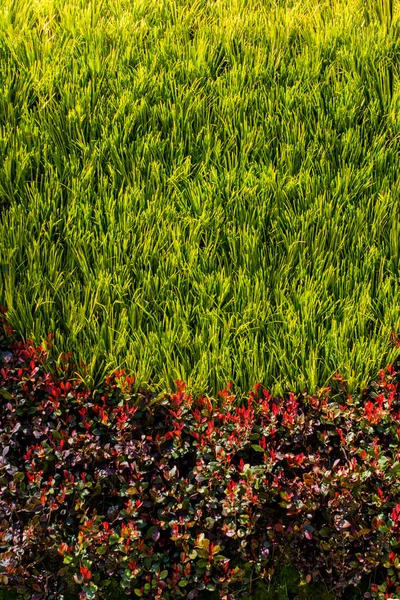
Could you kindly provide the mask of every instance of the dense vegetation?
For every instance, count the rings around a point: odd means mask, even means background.
[[[0,3],[0,300],[9,310],[0,309],[0,598],[9,600],[15,592],[25,600],[92,600],[125,598],[209,600],[332,600],[336,597],[377,599],[400,598],[400,430],[399,303],[400,9],[396,0],[5,0]]]
[[[396,598],[400,592],[400,396],[398,367],[388,366],[362,395],[350,395],[340,374],[333,380],[332,387],[311,396],[307,394],[274,397],[258,383],[243,403],[238,403],[229,385],[216,399],[188,394],[182,381],[177,381],[174,394],[133,393],[131,378],[120,371],[108,377],[94,394],[73,376],[76,365],[66,356],[57,375],[47,372],[48,342],[39,346],[20,342],[8,347],[0,333],[0,586],[18,590],[27,600],[62,600],[68,597],[83,600],[116,597],[116,591],[150,600],[218,598],[236,600],[254,592],[260,582],[268,583],[280,563],[299,570],[302,586],[285,575],[283,583],[292,590],[291,598],[307,599],[310,581],[326,585],[318,599],[340,597],[346,589],[363,584],[367,598]],[[255,597],[265,600],[289,597],[264,593]]]
[[[137,384],[150,383],[155,390],[172,389],[175,378],[187,381],[191,390],[216,394],[221,382],[234,381],[240,396],[260,380],[274,392],[310,390],[326,384],[337,369],[344,374],[352,391],[368,382],[376,370],[395,359],[388,343],[390,332],[400,330],[398,305],[399,283],[399,27],[398,10],[393,0],[263,0],[70,0],[2,0],[0,14],[0,302],[8,306],[10,323],[18,332],[39,342],[50,331],[54,332],[54,356],[72,349],[79,365],[86,362],[85,380],[93,389],[111,370],[123,368],[135,375]]]

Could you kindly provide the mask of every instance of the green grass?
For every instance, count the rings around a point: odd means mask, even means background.
[[[3,0],[0,9],[0,212],[0,303],[8,305],[11,324],[20,334],[40,340],[51,330],[55,335],[55,355],[70,350],[88,366],[87,382],[93,386],[111,369],[123,367],[157,390],[171,387],[175,378],[185,379],[193,391],[214,393],[231,379],[241,394],[259,380],[277,393],[325,386],[336,371],[344,373],[352,390],[363,385],[396,355],[388,343],[390,332],[400,330],[399,293],[400,9],[392,0],[192,0],[31,0]]]

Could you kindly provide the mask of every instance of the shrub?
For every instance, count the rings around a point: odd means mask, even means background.
[[[34,600],[64,598],[71,593],[82,600],[105,597],[111,582],[127,595],[148,598],[200,598],[213,593],[226,600],[247,594],[255,581],[269,582],[278,564],[295,566],[305,582],[322,582],[338,597],[365,578],[377,578],[367,593],[372,598],[389,598],[400,591],[400,557],[399,450],[400,422],[399,375],[396,366],[388,366],[363,394],[351,396],[339,374],[328,387],[311,396],[307,394],[277,398],[257,383],[245,402],[237,403],[230,384],[215,399],[187,394],[183,381],[176,381],[176,392],[157,395],[143,390],[133,394],[133,380],[120,371],[106,378],[103,387],[92,393],[74,376],[74,366],[69,356],[56,374],[47,362],[47,342],[38,347],[29,342],[6,342],[7,325],[3,314],[1,321],[5,330],[0,340],[0,582]]]

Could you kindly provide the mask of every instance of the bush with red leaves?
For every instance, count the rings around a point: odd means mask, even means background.
[[[243,404],[236,401],[230,385],[214,400],[187,394],[184,382],[176,381],[177,392],[159,396],[146,392],[132,392],[133,380],[120,371],[107,378],[102,389],[92,393],[73,377],[69,356],[61,374],[49,372],[47,351],[30,343],[6,341],[10,332],[2,312],[0,340],[0,582],[34,600],[61,599],[71,590],[82,600],[105,597],[111,581],[128,594],[155,599],[202,598],[213,592],[228,600],[255,578],[269,580],[277,564],[294,564],[306,578],[325,582],[337,596],[379,567],[381,578],[368,592],[370,598],[388,598],[400,595],[400,418],[399,375],[395,367],[387,367],[360,396],[350,396],[340,375],[318,394],[274,398],[257,383]]]

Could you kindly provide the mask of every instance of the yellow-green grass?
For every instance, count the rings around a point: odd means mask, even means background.
[[[259,380],[275,392],[323,387],[338,370],[349,380],[350,390],[361,387],[397,353],[389,344],[390,332],[400,330],[399,291],[400,9],[390,0],[214,0],[3,0],[0,9],[0,215],[0,303],[8,305],[10,322],[19,334],[39,341],[51,330],[55,337],[54,356],[69,350],[87,365],[86,381],[94,387],[109,370],[122,367],[156,389],[170,388],[176,378],[184,379],[195,392],[216,393],[229,379],[240,395]]]

